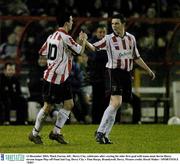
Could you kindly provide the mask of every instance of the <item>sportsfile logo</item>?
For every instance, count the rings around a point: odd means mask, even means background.
[[[0,158],[2,162],[3,160],[4,162],[4,154],[1,154]]]
[[[24,161],[25,157],[24,159],[24,155],[20,154],[6,154],[5,156],[5,160],[8,161]]]

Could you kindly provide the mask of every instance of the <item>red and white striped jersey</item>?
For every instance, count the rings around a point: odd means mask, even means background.
[[[47,57],[47,68],[44,72],[44,79],[49,82],[56,84],[60,84],[64,82],[69,76],[72,66],[73,54],[78,54],[81,52],[82,46],[76,43],[70,35],[61,28],[60,28],[48,37],[46,41],[38,52],[42,55],[46,55]]]
[[[119,68],[123,70],[130,71],[133,69],[133,60],[139,58],[140,56],[140,55],[137,48],[135,37],[131,34],[127,32],[126,32],[123,38],[120,37],[115,35],[114,33],[107,35],[101,40],[93,44],[95,47],[101,50],[105,50],[107,51],[108,59],[108,63],[107,61],[106,67],[112,69]]]

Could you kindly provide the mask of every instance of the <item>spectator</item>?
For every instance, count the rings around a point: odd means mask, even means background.
[[[43,74],[47,64],[47,62],[45,58],[40,57],[38,60],[37,64],[33,67],[28,76],[28,77],[27,81],[29,90],[30,96],[29,100],[31,101],[35,101],[42,105],[43,105],[42,98],[42,88],[41,88],[43,84]]]
[[[91,123],[91,104],[92,90],[92,86],[90,85],[89,76],[87,68],[87,57],[85,54],[82,56],[77,56],[77,60],[73,64],[71,76],[71,82],[73,90],[73,94],[75,105],[73,111],[75,115],[75,116],[79,122],[90,123]]]
[[[105,100],[105,76],[106,70],[105,65],[107,61],[107,58],[106,51],[99,51],[95,52],[89,52],[88,54],[89,58],[88,62],[90,71],[90,77],[92,85],[92,123],[95,124],[100,123],[102,116],[106,107]],[[94,35],[89,40],[90,43],[95,43],[95,42],[100,40],[106,35],[107,31],[105,25],[104,25],[101,24],[96,27]]]
[[[24,30],[24,26],[20,24],[18,25],[16,25],[14,29],[14,33],[16,34],[16,39],[17,43],[19,43],[23,32]]]
[[[7,39],[7,42],[4,43],[0,45],[0,58],[3,59],[15,59],[16,55],[17,47],[16,34],[13,33],[9,34],[9,35]]]
[[[12,1],[9,1],[9,3],[7,3],[7,10],[8,10],[10,14],[15,15],[29,15],[30,13],[26,4],[27,3],[25,3],[21,0],[16,0]]]
[[[25,123],[27,120],[27,102],[23,96],[22,97],[21,87],[20,83],[18,79],[15,75],[16,71],[15,70],[15,64],[10,63],[6,63],[2,74],[0,74],[0,93],[1,111],[1,119],[4,125],[5,124],[10,124],[10,111],[12,110],[16,110],[16,123],[19,124],[25,124]]]

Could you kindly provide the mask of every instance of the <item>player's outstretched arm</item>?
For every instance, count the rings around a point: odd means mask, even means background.
[[[137,64],[142,68],[147,71],[147,72],[153,81],[155,78],[155,74],[147,65],[143,60],[141,57],[135,60],[136,65]]]
[[[86,46],[92,51],[96,51],[96,49],[90,42],[86,41]]]
[[[95,51],[96,49],[91,43],[87,41],[87,38],[86,38],[85,42],[87,49],[88,47],[91,51]],[[83,41],[84,37],[86,36],[87,37],[87,34],[81,31],[79,34],[79,40],[82,41]]]

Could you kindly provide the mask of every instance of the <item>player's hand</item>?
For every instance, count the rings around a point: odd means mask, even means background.
[[[87,40],[88,36],[87,38],[87,34],[82,31],[79,33],[79,40]]]
[[[151,78],[151,80],[154,80],[155,78],[156,77],[154,72],[150,70],[148,73]]]

